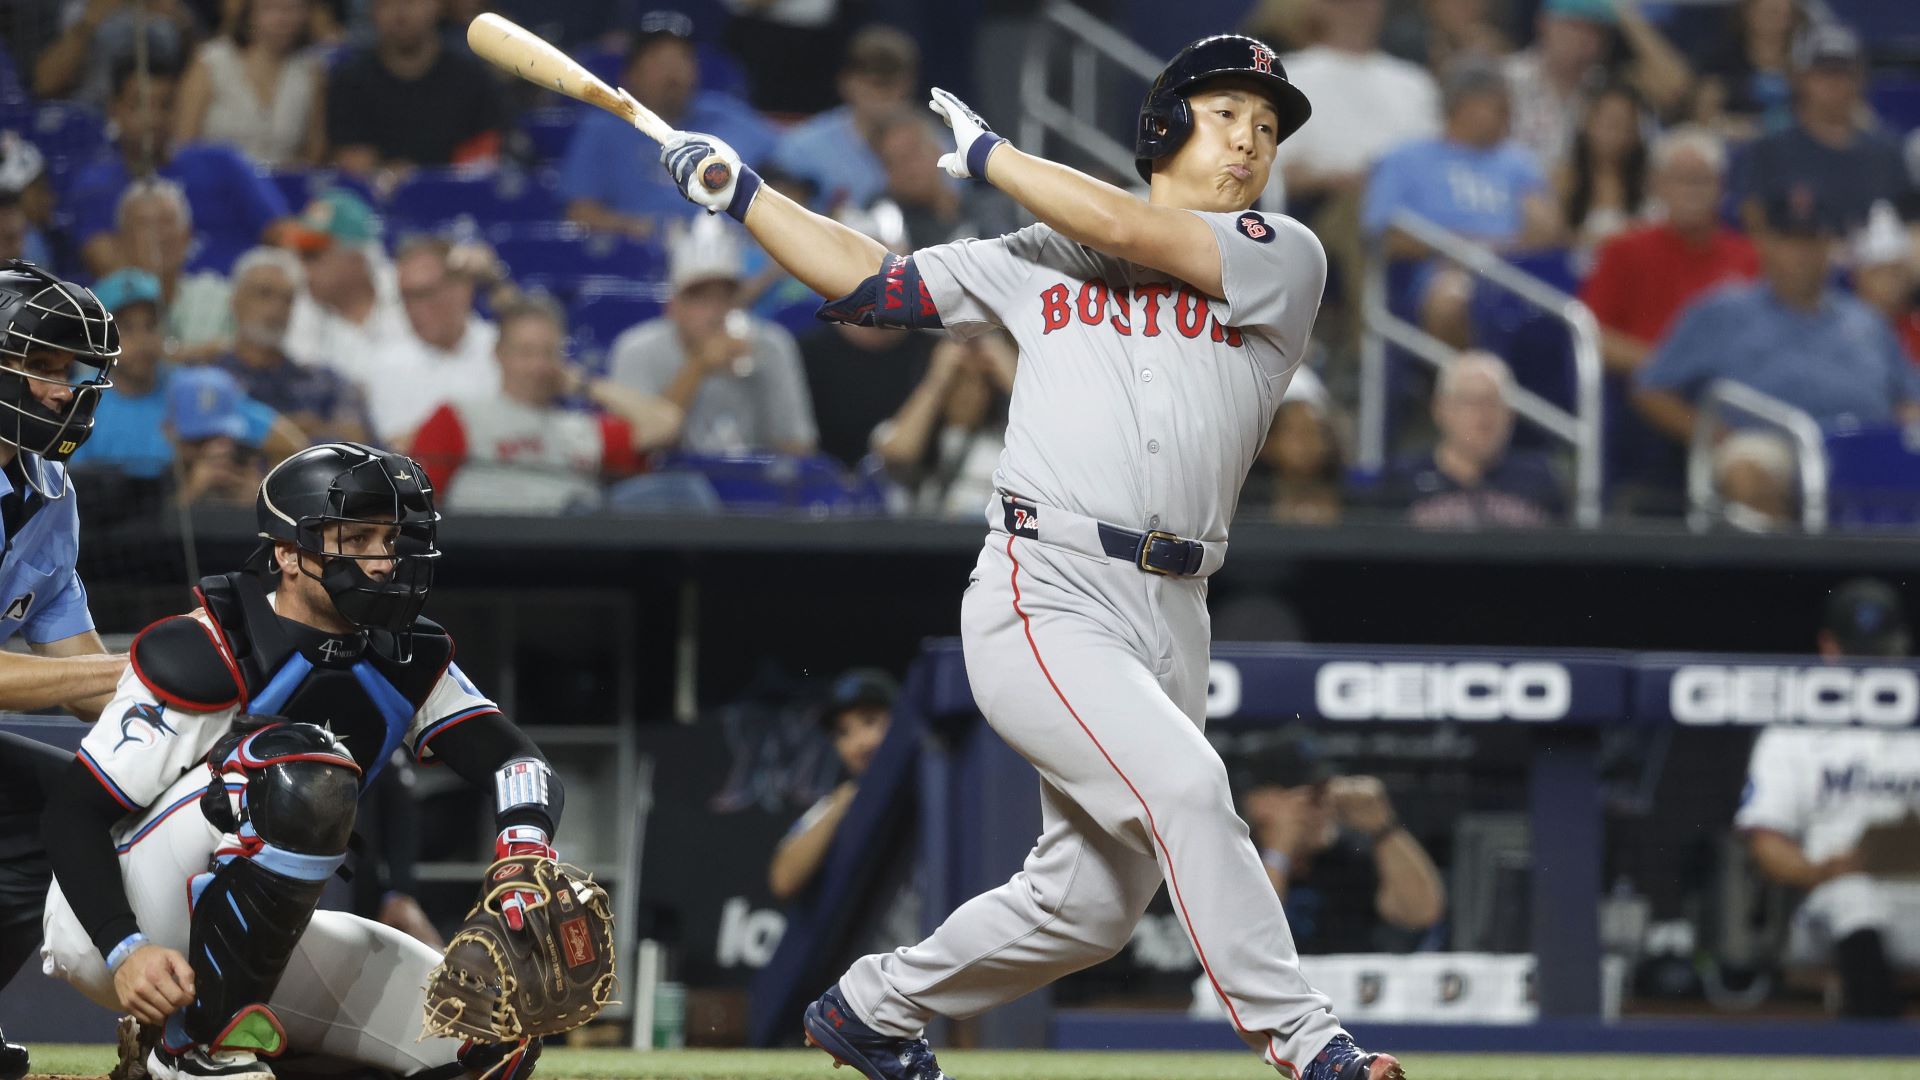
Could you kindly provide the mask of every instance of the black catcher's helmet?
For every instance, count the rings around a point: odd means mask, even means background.
[[[100,393],[112,387],[110,372],[120,351],[118,333],[111,316],[90,289],[59,279],[25,260],[0,261],[0,440],[49,461],[64,462],[90,435]],[[71,393],[63,406],[49,407],[33,394],[34,385],[64,387]]]
[[[309,447],[281,462],[264,477],[256,503],[257,525],[264,545],[254,561],[257,569],[273,568],[272,542],[292,542],[322,565],[320,579],[342,617],[364,630],[392,637],[401,660],[410,652],[410,630],[428,598],[438,551],[435,542],[439,516],[434,508],[431,484],[424,469],[410,457],[357,443],[336,442]],[[328,526],[349,521],[395,526],[400,530],[392,554],[353,555],[327,550]],[[362,561],[392,559],[392,573],[383,581],[370,576],[361,568]]]
[[[1288,80],[1274,50],[1258,40],[1244,35],[1224,34],[1193,41],[1177,53],[1150,88],[1141,108],[1136,139],[1136,168],[1143,181],[1151,180],[1152,161],[1175,153],[1193,131],[1193,117],[1187,98],[1203,81],[1226,76],[1248,77],[1263,85],[1278,114],[1277,142],[1291,136],[1311,116],[1311,107],[1305,95]]]

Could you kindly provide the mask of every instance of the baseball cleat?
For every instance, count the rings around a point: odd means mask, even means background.
[[[0,1080],[18,1080],[26,1074],[29,1067],[29,1057],[27,1049],[23,1046],[6,1041],[4,1032],[0,1032]]]
[[[274,1080],[273,1070],[253,1052],[242,1050],[209,1051],[198,1046],[191,1047],[177,1055],[160,1045],[149,1054],[147,1066],[153,1080]]]
[[[803,1022],[807,1044],[825,1051],[833,1058],[836,1069],[844,1065],[855,1068],[869,1080],[955,1080],[942,1072],[925,1038],[907,1039],[887,1036],[866,1026],[848,1005],[836,986],[827,991],[806,1009]]]
[[[1398,1061],[1391,1055],[1383,1053],[1368,1053],[1359,1049],[1346,1034],[1335,1036],[1309,1064],[1302,1074],[1301,1080],[1406,1080],[1406,1073]]]

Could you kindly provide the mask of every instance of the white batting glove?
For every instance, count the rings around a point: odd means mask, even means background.
[[[743,165],[739,156],[727,143],[715,136],[696,132],[679,132],[662,146],[660,159],[684,197],[711,212],[726,212],[743,221],[747,208],[760,185],[758,175]],[[731,177],[727,184],[718,190],[709,190],[698,173],[703,160],[716,155],[726,163]]]
[[[978,114],[958,98],[942,89],[935,86],[929,106],[951,127],[957,149],[940,157],[937,164],[951,176],[963,179],[971,177],[985,178],[987,157],[1007,139],[995,133]]]

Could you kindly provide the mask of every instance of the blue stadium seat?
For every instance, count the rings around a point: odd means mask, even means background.
[[[1896,133],[1904,133],[1920,127],[1920,78],[1897,79],[1883,76],[1874,79],[1868,91],[1869,103],[1887,130]]]
[[[750,512],[802,512],[817,516],[884,512],[884,502],[869,483],[849,476],[837,461],[823,454],[800,457],[770,453],[749,453],[737,455],[700,455],[673,452],[658,464],[660,470],[704,475],[726,510]]]
[[[748,80],[738,61],[725,48],[703,42],[696,45],[697,61],[700,73],[699,89],[727,94],[743,100],[747,99],[749,92]]]
[[[1898,0],[1823,0],[1832,15],[1848,25],[1859,34],[1870,55],[1882,59],[1909,59],[1920,56],[1920,6]]]
[[[39,147],[46,159],[48,172],[56,189],[63,189],[67,176],[90,162],[99,154],[108,149],[103,118],[92,109],[66,102],[51,102],[40,105],[35,111],[32,126],[26,136]]]
[[[605,372],[607,354],[614,341],[629,328],[659,316],[663,308],[664,291],[656,286],[632,286],[611,289],[590,281],[576,298],[569,311],[569,322],[574,341],[574,356],[592,371]]]
[[[617,234],[590,231],[572,222],[544,222],[496,226],[486,234],[516,281],[527,287],[540,287],[570,302],[598,280],[613,279],[603,291],[618,291],[622,283],[647,283],[659,281],[665,274],[666,252],[659,244],[636,241]]]
[[[394,233],[407,230],[437,231],[463,221],[481,225],[551,221],[561,219],[564,211],[546,178],[517,169],[454,167],[418,170],[393,191],[385,208]]]
[[[583,114],[581,106],[569,103],[561,105],[530,110],[521,118],[521,128],[537,161],[543,164],[558,162],[565,154],[575,129]]]
[[[372,205],[378,205],[378,201],[368,183],[362,178],[334,169],[305,169],[296,167],[262,170],[262,174],[279,190],[296,216],[315,198],[332,188],[348,188]]]
[[[1835,525],[1848,527],[1903,526],[1920,525],[1920,425],[1904,427],[1881,427],[1829,434],[1825,440],[1829,466],[1829,518]]]

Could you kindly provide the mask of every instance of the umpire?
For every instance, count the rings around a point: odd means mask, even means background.
[[[0,643],[22,636],[34,655],[0,652],[0,711],[37,711],[62,707],[85,721],[95,720],[118,681],[126,658],[108,655],[89,614],[86,592],[76,572],[79,520],[64,463],[89,435],[100,394],[112,386],[109,375],[120,346],[106,306],[88,289],[60,280],[28,262],[0,261],[0,528],[4,529],[5,551],[0,560]],[[3,988],[41,941],[41,915],[51,875],[40,838],[39,818],[50,776],[64,771],[73,755],[21,737],[0,733],[0,983]],[[0,1037],[0,1080],[17,1080],[28,1070],[28,1052]]]

